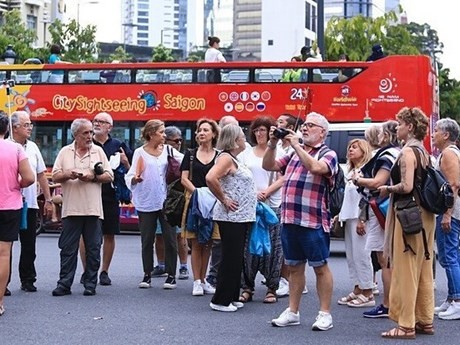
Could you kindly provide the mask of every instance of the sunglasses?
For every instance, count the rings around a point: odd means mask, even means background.
[[[175,139],[167,139],[167,141],[173,142],[177,144],[182,143],[183,139],[182,138],[179,138]]]

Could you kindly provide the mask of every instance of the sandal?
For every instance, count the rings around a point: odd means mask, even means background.
[[[353,292],[352,292],[347,296],[343,297],[338,300],[338,304],[341,305],[346,305],[351,301],[357,298],[357,295]]]
[[[372,295],[368,297],[362,294],[360,294],[356,296],[357,297],[346,304],[350,307],[358,308],[363,307],[374,307],[375,305],[375,301]]]
[[[417,334],[434,335],[434,331],[433,324],[423,324],[419,322],[416,322],[415,327],[415,331]]]
[[[250,302],[252,301],[253,297],[253,292],[249,290],[244,290],[241,294],[239,298],[239,302],[245,303]]]
[[[415,333],[416,333],[414,328],[411,328],[400,326],[397,327],[392,329],[386,332],[384,332],[380,335],[384,338],[401,339],[415,339],[416,337]]]
[[[275,303],[277,302],[277,298],[276,293],[272,292],[273,291],[268,290],[264,299],[263,302],[264,303],[268,304]]]

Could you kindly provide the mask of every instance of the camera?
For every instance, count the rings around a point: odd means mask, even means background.
[[[287,129],[283,128],[275,128],[273,132],[273,136],[277,138],[278,139],[282,139],[286,137],[290,132]]]
[[[15,81],[12,79],[8,80],[5,80],[1,83],[5,86],[10,87],[14,87],[15,85]]]
[[[104,173],[104,169],[103,164],[102,162],[99,162],[95,163],[94,167],[94,171],[95,175],[102,175]]]

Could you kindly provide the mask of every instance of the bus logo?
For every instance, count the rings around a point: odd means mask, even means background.
[[[256,106],[257,110],[257,111],[261,112],[265,110],[266,106],[265,103],[261,102],[259,102],[259,104],[258,102]]]
[[[233,104],[228,102],[228,103],[225,104],[224,107],[225,112],[232,112],[233,110]]]
[[[154,110],[158,110],[160,107],[160,102],[158,99],[158,97],[155,91],[146,91],[148,92],[141,91],[140,95],[139,93],[139,98],[144,100],[146,102],[146,106],[147,108],[151,108]]]
[[[243,103],[239,102],[235,104],[235,111],[240,112],[242,112],[244,109],[244,107]]]
[[[395,87],[396,89],[397,85],[396,83],[395,85],[396,79],[391,77],[391,74],[389,74],[387,78],[384,78],[380,80],[379,87],[380,92],[384,94],[391,92]]]

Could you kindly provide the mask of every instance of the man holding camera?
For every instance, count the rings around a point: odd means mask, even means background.
[[[333,278],[327,263],[329,255],[329,241],[330,215],[327,205],[327,193],[332,180],[338,169],[338,161],[336,153],[332,150],[324,149],[328,131],[329,124],[325,117],[316,113],[309,113],[301,127],[303,141],[303,145],[299,143],[299,139],[294,131],[281,131],[275,127],[271,127],[269,144],[263,159],[263,168],[270,171],[284,171],[285,181],[283,187],[283,197],[281,205],[281,222],[282,226],[281,235],[285,263],[289,268],[289,307],[277,318],[272,320],[272,325],[282,327],[300,324],[300,317],[299,308],[302,292],[305,286],[305,267],[306,261],[313,268],[317,279],[317,291],[320,302],[320,309],[315,321],[312,326],[313,330],[327,330],[333,327],[330,308],[333,284]],[[276,160],[276,151],[277,141],[282,138],[289,140],[294,152]],[[325,153],[320,156],[320,151]]]
[[[115,247],[115,235],[120,233],[120,202],[129,204],[130,200],[122,197],[119,188],[126,187],[124,177],[125,173],[129,170],[132,157],[132,150],[124,143],[117,139],[111,137],[110,132],[113,127],[113,120],[109,113],[102,112],[95,115],[93,122],[93,143],[101,147],[104,151],[109,161],[114,162],[112,168],[114,176],[114,183],[106,183],[102,184],[102,198],[104,217],[102,224],[103,243],[102,248],[102,265],[99,280],[100,285],[111,285],[111,280],[108,274]],[[80,254],[82,263],[84,270],[86,269],[85,248],[83,241],[80,241]],[[84,283],[86,277],[84,272],[80,282]]]
[[[74,142],[62,148],[57,157],[52,170],[52,177],[54,182],[61,183],[63,195],[62,216],[63,228],[59,238],[60,258],[60,277],[56,289],[52,291],[53,296],[62,296],[71,294],[71,288],[74,278],[77,265],[77,257],[80,237],[83,236],[86,252],[86,269],[84,285],[85,289],[83,295],[91,296],[96,294],[97,275],[100,265],[100,251],[102,239],[101,222],[104,216],[103,212],[101,192],[101,183],[113,182],[113,173],[108,160],[102,148],[93,144],[92,138],[93,130],[92,124],[89,120],[80,118],[73,121],[71,125],[71,131],[74,138]]]

